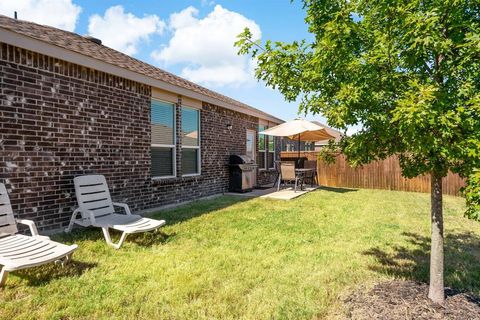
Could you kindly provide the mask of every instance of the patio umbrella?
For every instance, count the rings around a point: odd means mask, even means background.
[[[264,135],[287,137],[293,140],[297,140],[299,145],[298,152],[298,157],[300,157],[300,141],[319,141],[323,140],[334,139],[335,137],[328,133],[324,127],[307,120],[301,119],[295,119],[265,130],[259,133]]]

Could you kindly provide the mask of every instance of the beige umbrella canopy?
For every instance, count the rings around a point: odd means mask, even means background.
[[[328,133],[324,127],[307,120],[301,119],[294,119],[296,120],[289,121],[263,131],[259,133],[262,134],[276,136],[287,137],[292,140],[297,140],[300,144],[300,141],[319,141],[323,140],[334,139],[335,137]],[[300,155],[300,150],[298,150],[298,151]]]
[[[308,141],[318,141],[323,140],[334,139],[335,137],[328,133],[324,127],[307,120],[301,119],[296,119],[291,121],[283,123],[274,127],[265,130],[259,133],[264,135],[287,137],[293,140]]]

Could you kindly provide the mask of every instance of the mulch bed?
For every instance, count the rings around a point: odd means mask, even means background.
[[[446,291],[446,299],[444,305],[439,305],[432,302],[427,297],[429,285],[411,281],[388,281],[376,285],[370,291],[360,290],[352,294],[345,299],[346,314],[348,318],[353,319],[416,319],[421,320],[426,319],[430,320],[437,319],[459,319],[463,320],[474,319],[480,319],[480,298],[476,297],[471,294],[447,288]]]

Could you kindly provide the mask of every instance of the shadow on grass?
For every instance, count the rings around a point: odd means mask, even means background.
[[[41,266],[15,271],[11,273],[17,276],[28,281],[29,285],[36,286],[43,285],[55,279],[67,277],[76,277],[82,275],[86,271],[97,266],[97,263],[88,263],[80,261],[75,260],[75,253],[73,256],[73,260],[67,264],[62,266],[61,264],[55,263],[49,263]]]
[[[405,232],[401,234],[409,244],[408,246],[395,246],[390,250],[385,251],[377,247],[364,252],[364,254],[375,257],[378,263],[370,266],[370,270],[399,278],[404,278],[421,282],[428,283],[429,279],[430,238],[413,233]],[[445,240],[445,285],[456,289],[469,291],[479,295],[480,291],[480,236],[470,232],[461,233],[447,234]]]
[[[102,232],[101,228],[89,227],[85,228],[77,227],[70,233],[64,233],[52,236],[52,239],[61,242],[66,242],[73,243],[85,241],[90,241],[94,242],[99,241],[104,242],[106,247],[108,246]],[[141,246],[151,246],[157,244],[163,244],[168,242],[170,238],[174,237],[176,233],[171,233],[169,234],[165,233],[160,229],[157,231],[153,231],[140,233],[130,234],[126,237],[125,243],[134,243]],[[122,232],[111,229],[109,229],[111,238],[114,243],[119,242]]]
[[[354,192],[358,191],[358,189],[351,189],[338,187],[334,187],[320,186],[319,190],[323,190],[331,192],[339,193],[343,193]]]
[[[235,204],[251,200],[253,198],[237,196],[220,196],[212,199],[195,201],[178,207],[157,212],[151,215],[152,218],[162,219],[166,221],[167,225],[172,225],[186,221],[207,214],[226,208]]]
[[[166,225],[173,225],[219,210],[244,201],[250,200],[249,198],[232,196],[221,196],[213,199],[195,201],[178,207],[162,210],[148,216],[154,219],[161,219],[166,221]],[[70,234],[64,233],[54,237],[56,241],[74,243],[80,241],[105,241],[101,228],[90,227],[84,228],[76,226]],[[161,228],[156,231],[146,232],[133,234],[129,234],[125,241],[134,243],[141,246],[149,246],[167,243],[176,236],[176,232],[164,233]],[[110,229],[110,234],[113,242],[117,242],[121,236],[121,232]]]

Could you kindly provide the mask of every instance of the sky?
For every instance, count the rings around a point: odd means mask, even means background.
[[[102,40],[103,44],[216,91],[260,109],[284,120],[289,120],[298,117],[298,104],[286,102],[280,93],[257,81],[254,76],[255,63],[247,56],[237,56],[237,49],[233,45],[238,34],[247,26],[260,41],[270,40],[289,41],[312,38],[304,21],[305,13],[299,0],[292,2],[288,0],[159,0],[152,1],[106,0],[0,0],[0,13],[12,17],[14,11],[18,11],[18,18],[52,26],[84,35],[90,35]],[[324,118],[319,115],[301,115],[309,119],[325,122]]]

